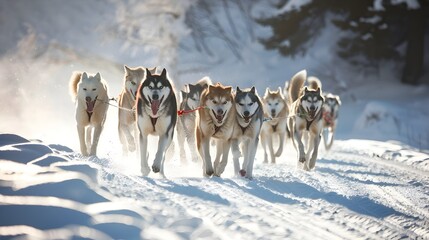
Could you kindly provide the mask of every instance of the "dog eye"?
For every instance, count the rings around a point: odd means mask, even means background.
[[[243,106],[245,104],[239,103],[237,103],[241,106]]]
[[[276,107],[279,103],[277,102],[275,103]]]
[[[96,88],[93,88],[92,91],[96,91]]]
[[[153,87],[151,86],[149,86],[149,89],[153,89]]]
[[[162,86],[158,89],[163,89],[164,86]]]
[[[85,88],[82,89],[85,91],[87,91],[87,89]]]
[[[133,81],[131,81],[132,86],[133,85],[135,85],[137,84]]]
[[[215,100],[212,100],[213,105],[214,104],[215,104],[219,103]]]
[[[227,104],[227,101],[225,101],[222,103],[223,105]]]

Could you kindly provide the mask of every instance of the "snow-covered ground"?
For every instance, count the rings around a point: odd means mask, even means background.
[[[80,155],[74,116],[74,105],[68,94],[68,81],[72,71],[100,72],[108,82],[110,97],[118,96],[122,86],[123,64],[152,66],[154,56],[148,56],[141,50],[130,53],[120,40],[110,39],[103,32],[101,23],[110,23],[115,15],[114,1],[41,1],[33,2],[19,0],[15,1],[0,1],[0,119],[0,239],[21,236],[30,239],[69,239],[80,238],[103,239],[372,239],[429,238],[429,106],[428,85],[406,86],[399,83],[398,70],[383,64],[376,75],[357,71],[329,54],[333,51],[333,29],[328,27],[309,50],[307,55],[290,59],[280,57],[277,53],[266,51],[258,44],[242,36],[242,61],[237,61],[219,42],[212,43],[218,51],[207,59],[202,53],[185,54],[187,49],[181,49],[178,76],[173,75],[177,87],[207,75],[215,81],[242,87],[256,86],[259,93],[263,93],[266,87],[279,88],[297,71],[306,68],[310,75],[319,76],[324,84],[323,89],[340,95],[342,100],[339,123],[333,148],[327,153],[322,146],[315,170],[308,173],[296,168],[296,153],[289,140],[277,164],[262,164],[262,149],[258,148],[253,181],[233,176],[230,162],[222,178],[202,178],[201,162],[181,165],[176,157],[169,159],[165,166],[166,179],[152,173],[147,177],[140,177],[138,156],[122,157],[117,131],[117,109],[110,106],[104,131],[101,136],[97,157],[84,158]],[[194,67],[201,70],[188,71]]]
[[[289,146],[278,164],[261,164],[261,150],[258,154],[254,173],[255,179],[251,181],[233,176],[230,164],[223,178],[202,178],[200,164],[183,166],[172,160],[166,164],[167,180],[153,174],[148,177],[139,176],[137,160],[117,157],[100,158],[94,157],[84,158],[65,146],[45,144],[41,142],[28,140],[14,134],[0,134],[0,202],[0,237],[24,236],[33,239],[70,239],[74,237],[101,239],[283,239],[372,239],[429,238],[429,176],[428,155],[398,144],[358,140],[338,140],[330,152],[322,152],[315,171],[307,172],[295,168],[295,153]]]

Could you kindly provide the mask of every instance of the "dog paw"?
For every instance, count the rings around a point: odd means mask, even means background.
[[[142,176],[148,176],[150,172],[150,169],[148,168],[141,168],[141,172]]]
[[[209,171],[205,171],[204,176],[209,177],[213,175],[214,173],[214,171],[212,170],[207,170]]]
[[[152,170],[155,174],[156,173],[160,172],[160,168],[158,166],[154,165],[152,166]]]
[[[242,168],[239,172],[239,174],[243,177],[247,176],[246,175],[246,171],[243,169]]]
[[[300,157],[299,160],[299,162],[304,163],[306,160],[306,158],[304,157]]]

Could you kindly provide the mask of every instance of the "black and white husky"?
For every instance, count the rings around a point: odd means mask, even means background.
[[[253,170],[254,160],[259,140],[259,136],[263,120],[263,107],[260,99],[255,90],[255,87],[246,90],[242,90],[237,86],[234,102],[236,113],[236,118],[233,135],[231,143],[234,165],[234,171],[236,175],[240,174],[241,176],[252,179],[253,175]],[[239,164],[239,158],[241,154],[239,147],[241,144],[244,159],[241,170]]]
[[[334,140],[334,136],[337,124],[338,119],[339,109],[341,105],[341,101],[339,96],[329,93],[325,93],[324,95],[325,101],[323,105],[323,131],[322,135],[324,140],[325,149],[328,150],[331,148]]]
[[[186,140],[191,156],[193,162],[198,162],[198,155],[197,151],[195,138],[196,122],[196,110],[200,105],[200,98],[202,93],[212,82],[209,77],[204,77],[194,84],[187,84],[187,91],[181,91],[181,95],[182,99],[179,109],[184,112],[179,117],[177,124],[177,138],[180,150],[180,158],[183,164],[186,162],[187,156],[186,158],[185,142]]]
[[[315,78],[311,81],[309,81],[309,87],[304,86],[307,76],[307,72],[303,70],[294,75],[290,81],[289,92],[289,100],[291,104],[288,125],[294,145],[298,152],[298,161],[303,164],[303,169],[308,171],[314,168],[318,153],[318,149],[320,141],[320,137],[323,126],[322,107],[324,100],[321,91],[321,86],[320,81]],[[305,147],[303,141],[307,143]]]
[[[149,70],[146,71],[147,75],[146,78],[139,87],[137,95],[137,124],[139,131],[140,148],[141,168],[141,172],[143,176],[147,176],[150,171],[148,164],[148,154],[147,150],[148,140],[148,135],[152,135],[159,136],[158,147],[152,167],[153,172],[159,172],[164,176],[164,167],[165,153],[172,141],[177,117],[177,105],[175,93],[171,83],[167,76],[167,72],[164,68],[161,75],[151,74]]]

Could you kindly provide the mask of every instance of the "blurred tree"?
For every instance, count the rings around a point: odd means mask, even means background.
[[[423,71],[425,49],[424,44],[425,33],[429,32],[427,27],[429,19],[428,0],[397,1],[389,0],[364,0],[346,1],[334,0],[312,1],[303,1],[300,6],[297,1],[289,0],[280,0],[272,5],[278,14],[273,16],[256,19],[259,24],[271,27],[273,35],[259,41],[268,49],[276,49],[285,56],[294,56],[298,54],[304,54],[309,44],[316,39],[318,34],[325,25],[328,15],[332,23],[344,32],[348,33],[341,36],[338,41],[338,55],[353,64],[359,64],[366,67],[378,68],[378,64],[383,60],[391,60],[404,64],[401,82],[409,84],[418,84]],[[400,47],[405,43],[406,44],[405,53]]]

